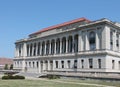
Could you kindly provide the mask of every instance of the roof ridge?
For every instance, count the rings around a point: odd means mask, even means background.
[[[78,22],[82,21],[80,22],[84,21],[91,22],[91,21],[83,17],[81,18],[79,18],[65,22],[58,24],[45,28],[42,29],[36,32],[29,35],[29,36],[41,33],[42,32],[43,32],[57,28],[68,25],[74,23]]]

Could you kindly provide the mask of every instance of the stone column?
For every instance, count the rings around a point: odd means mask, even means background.
[[[68,69],[68,64],[66,59],[65,58],[64,63],[65,69]]]
[[[66,37],[66,53],[68,53],[68,37]]]
[[[119,41],[118,39],[119,47],[119,52],[120,50],[120,33],[119,36]]]
[[[40,74],[41,72],[41,61],[38,61],[38,68]]]
[[[43,62],[43,71],[45,71],[46,67],[44,59]]]
[[[89,50],[89,36],[87,30],[85,33],[85,47],[86,49],[84,50]]]
[[[113,34],[113,50],[116,51],[116,31],[114,31]]]
[[[56,68],[56,64],[54,59],[53,61],[53,70],[57,69]]]
[[[49,44],[50,44],[49,49],[49,54],[51,54],[51,41],[50,39]]]
[[[62,38],[60,38],[60,55],[62,52]]]
[[[37,57],[38,49],[38,42],[36,42],[36,55]]]
[[[58,63],[58,67],[60,70],[61,66],[61,60],[59,60]]]
[[[45,42],[45,46],[44,51],[44,55],[46,55],[46,40]]]
[[[22,71],[25,72],[25,60],[23,58],[22,65]]]
[[[76,52],[75,51],[75,45],[74,34],[72,37],[72,53]]]
[[[78,52],[81,51],[81,31],[79,31],[78,38]]]
[[[74,67],[74,59],[72,59],[71,62],[71,66],[69,67],[73,69]]]
[[[48,62],[48,72],[50,69],[50,60],[46,61]]]
[[[30,56],[30,43],[29,45],[29,49],[28,56]]]
[[[110,27],[106,25],[105,25],[103,29],[102,36],[102,49],[110,49]]]
[[[27,47],[26,42],[24,42],[23,47],[23,57],[25,58],[27,55]]]
[[[15,57],[18,57],[18,46],[16,44],[15,54],[16,52]]]
[[[80,63],[81,65],[80,60],[80,58],[78,58],[77,61],[77,67],[79,70],[80,67]]]
[[[40,48],[40,55],[42,55],[42,43],[41,41]]]
[[[55,45],[54,50],[54,54],[56,54],[56,38],[55,40]]]
[[[34,44],[32,44],[32,57],[34,53]]]
[[[96,43],[96,49],[99,49],[99,43],[100,45],[99,38],[99,34],[97,28],[96,31],[96,39],[95,37],[96,41],[95,39]]]

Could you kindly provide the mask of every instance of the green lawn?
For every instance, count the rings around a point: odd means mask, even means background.
[[[97,87],[99,86],[95,86],[94,84],[103,85],[113,86],[120,87],[120,82],[107,82],[103,81],[89,80],[83,80],[69,79],[65,79],[51,80],[44,80],[46,79],[40,80],[30,80],[26,79],[28,80],[0,80],[0,87]],[[93,85],[89,85],[88,84],[88,83],[93,84]],[[102,86],[100,87],[104,87],[106,86]],[[81,84],[82,82],[83,84]],[[87,84],[86,86],[85,84],[86,84]]]
[[[0,81],[0,87],[89,87],[87,86],[76,84],[71,84],[63,83],[59,83],[48,81],[34,80],[4,80]],[[97,87],[95,86],[88,86],[91,87]]]

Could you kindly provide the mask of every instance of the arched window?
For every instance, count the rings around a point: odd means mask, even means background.
[[[55,40],[52,40],[51,45],[51,54],[54,54],[55,44]]]
[[[32,43],[30,46],[30,56],[32,56]]]
[[[49,53],[49,51],[50,43],[48,39],[46,46],[46,55],[50,54]]]
[[[27,56],[29,56],[29,44],[27,44]]]
[[[95,31],[94,33],[93,31],[89,33],[89,40],[90,50],[94,50],[96,47],[95,42],[96,44],[95,39]]]
[[[38,48],[37,55],[40,55],[40,41],[38,44]]]
[[[78,52],[78,34],[74,36],[74,45],[73,43],[74,47],[74,52]]]
[[[56,42],[56,53],[59,54],[60,52],[60,39],[58,38]]]
[[[33,54],[35,57],[36,53],[36,43],[34,43],[34,49],[33,47],[34,51]]]
[[[42,45],[42,55],[44,55],[45,47],[45,42],[43,40]]]
[[[66,51],[66,38],[64,36],[62,39],[62,53],[65,53]]]
[[[68,40],[68,52],[71,53],[72,51],[72,49],[73,45],[72,47],[73,43],[72,45],[73,40],[71,35],[70,37],[69,35]]]

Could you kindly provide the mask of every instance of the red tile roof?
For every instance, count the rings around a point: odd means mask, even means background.
[[[0,58],[0,65],[5,65],[6,64],[10,65],[13,64],[13,60],[9,58]]]
[[[79,18],[74,20],[73,20],[66,22],[65,22],[61,24],[59,24],[45,28],[44,28],[41,30],[37,32],[30,34],[31,35],[35,35],[43,32],[57,28],[71,24],[78,22],[83,22],[84,21],[89,23],[91,21],[85,18]]]

